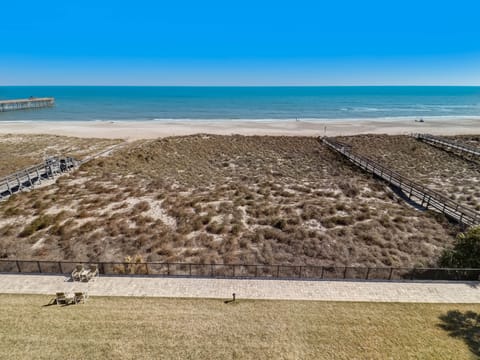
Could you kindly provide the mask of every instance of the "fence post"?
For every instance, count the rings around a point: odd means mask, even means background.
[[[346,279],[346,275],[348,267],[345,267],[343,277],[343,279]]]
[[[148,263],[145,263],[145,268],[147,276],[149,274]]]
[[[280,267],[281,266],[277,265],[277,272],[276,276],[278,279],[279,275],[279,271]]]
[[[255,265],[255,278],[258,277],[258,265]]]
[[[211,264],[211,277],[214,277],[214,266],[215,265]]]
[[[189,263],[189,276],[192,276],[192,265],[193,264]]]
[[[63,271],[61,262],[59,260],[58,265],[61,275],[62,273],[63,275]]]
[[[232,265],[232,272],[234,278],[235,276],[235,265]]]
[[[167,263],[167,275],[170,275],[170,266],[169,265],[171,264]]]
[[[37,264],[39,273],[42,273],[41,268],[40,261],[37,261]]]
[[[415,268],[413,268],[411,274],[411,280],[414,280],[415,270]]]
[[[322,265],[321,270],[321,277],[319,278],[323,279],[324,275],[324,268]]]
[[[364,279],[368,280],[369,277],[370,267],[367,268],[366,278]]]
[[[21,268],[18,260],[16,260],[16,265],[19,273],[21,273]]]
[[[299,266],[299,278],[303,277],[302,276],[302,266]]]
[[[391,280],[393,269],[391,266],[389,275],[388,280]]]

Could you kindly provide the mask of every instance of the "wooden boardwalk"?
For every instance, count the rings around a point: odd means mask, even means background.
[[[55,102],[55,98],[30,98],[28,99],[6,100],[0,101],[0,112],[19,110],[41,108],[54,106]]]
[[[32,188],[35,184],[39,184],[43,180],[50,179],[75,167],[78,166],[79,162],[71,157],[49,157],[44,162],[21,170],[17,172],[4,177],[0,179],[0,200],[4,199],[26,188]]]
[[[428,134],[424,134],[416,133],[411,135],[418,140],[422,141],[433,146],[449,151],[455,151],[469,158],[475,158],[480,159],[480,149],[475,147],[471,146],[447,139],[435,136]]]
[[[43,180],[52,179],[56,176],[66,172],[96,158],[107,156],[113,151],[121,147],[125,146],[126,142],[123,142],[109,147],[95,154],[89,156],[81,160],[77,160],[71,157],[49,157],[42,163],[26,168],[4,177],[0,178],[0,201],[8,197],[17,192],[27,188],[33,188],[35,184],[39,184]]]
[[[366,157],[354,153],[349,145],[341,143],[333,139],[324,137],[321,141],[332,149],[346,157],[350,161],[362,169],[372,174],[381,178],[400,190],[410,199],[427,209],[433,209],[462,224],[468,226],[480,225],[480,213],[461,205],[438,193],[399,174],[388,168]]]

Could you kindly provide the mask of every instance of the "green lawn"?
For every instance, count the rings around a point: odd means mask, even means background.
[[[480,305],[357,303],[290,301],[252,301],[242,300],[227,305],[222,300],[199,299],[128,298],[93,297],[85,304],[66,306],[45,306],[52,297],[32,295],[0,295],[0,359],[36,358],[57,359],[96,359],[100,358],[137,359],[379,359],[473,359],[480,354]]]

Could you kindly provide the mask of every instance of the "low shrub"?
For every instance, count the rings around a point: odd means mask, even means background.
[[[50,226],[53,222],[53,217],[48,215],[44,215],[40,216],[35,219],[29,224],[19,233],[19,237],[27,237],[31,235],[37,231],[44,229]]]

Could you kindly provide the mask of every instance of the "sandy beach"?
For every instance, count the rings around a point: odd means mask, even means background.
[[[279,120],[230,120],[224,121],[218,120],[206,121],[202,120],[142,121],[43,121],[3,122],[0,127],[0,134],[40,134],[61,135],[94,138],[119,138],[127,140],[133,140],[203,133],[228,135],[232,134],[249,135],[329,136],[366,134],[388,134],[395,135],[422,132],[438,135],[480,134],[480,116],[479,118],[443,119],[429,119],[424,122],[416,122],[412,119],[378,120],[317,120],[313,121]]]

